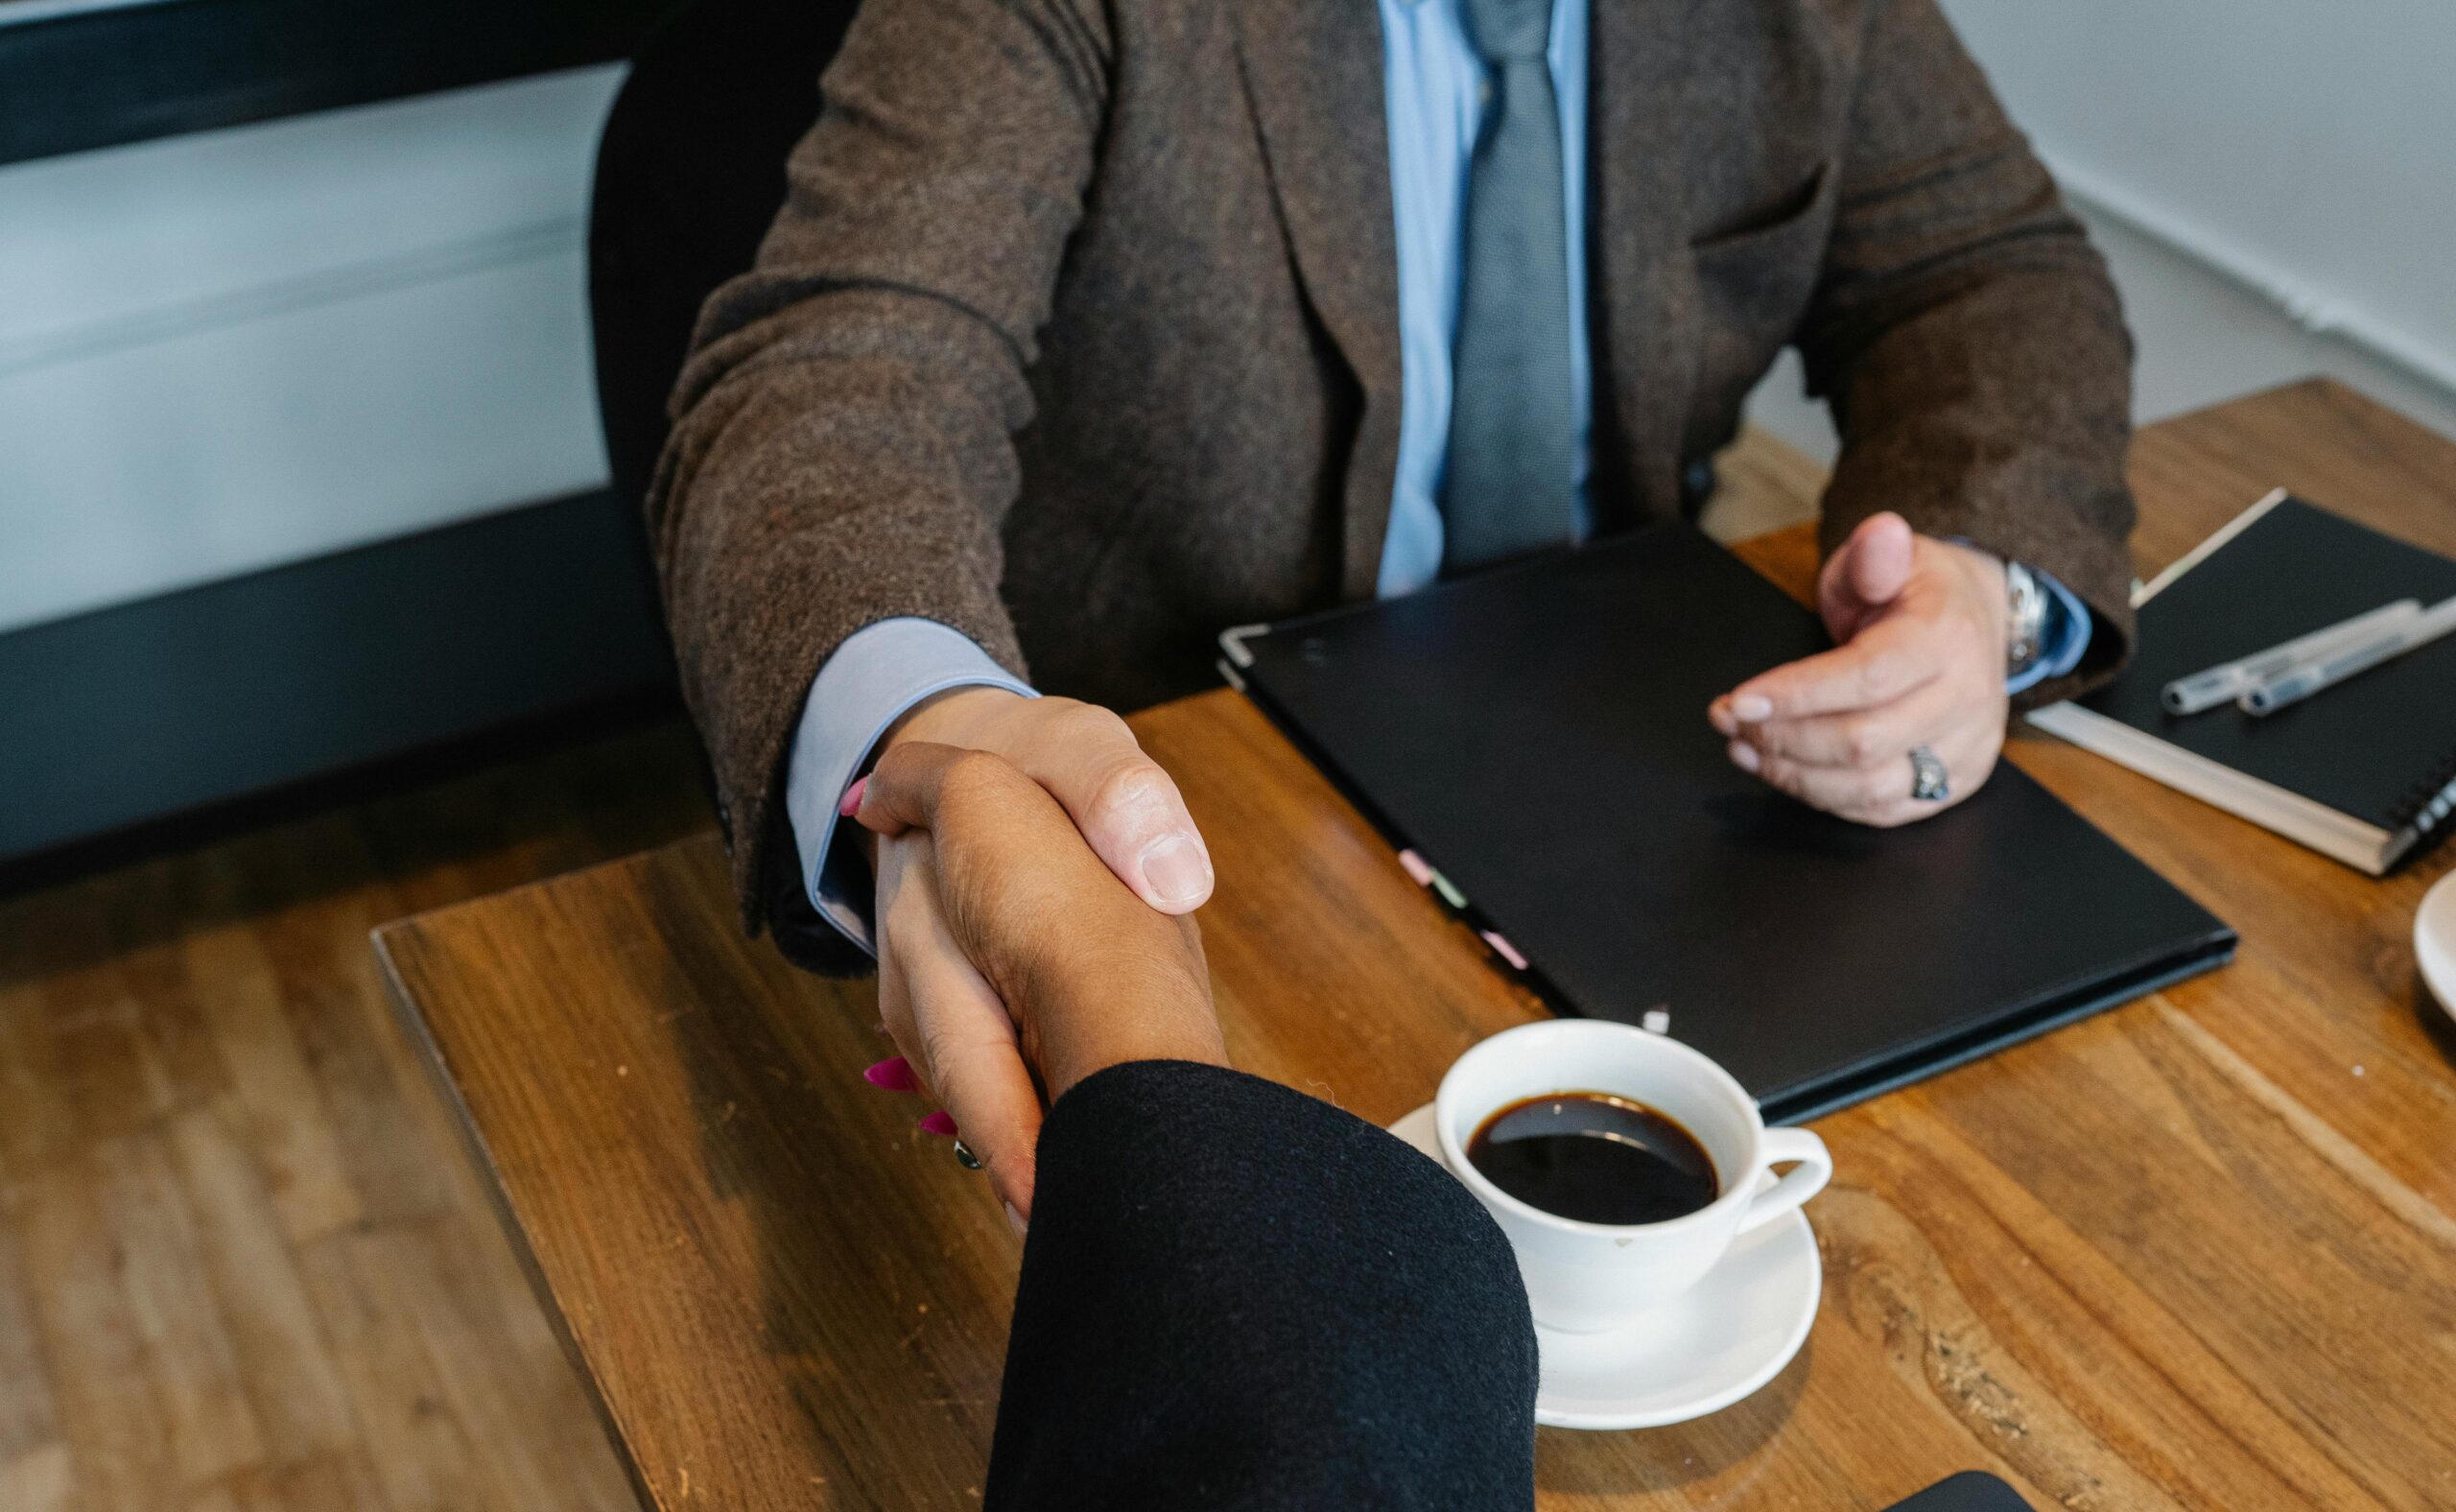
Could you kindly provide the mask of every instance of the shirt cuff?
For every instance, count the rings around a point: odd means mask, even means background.
[[[2018,695],[2044,680],[2069,673],[2081,663],[2091,638],[2093,624],[2090,612],[2077,596],[2054,578],[2032,568],[2033,579],[2047,591],[2047,606],[2039,653],[2025,670],[2007,678],[2007,695]]]
[[[968,686],[999,687],[1031,698],[1037,692],[1010,674],[970,638],[928,618],[902,617],[874,623],[844,640],[823,664],[814,682],[789,754],[785,801],[806,893],[817,913],[860,948],[875,957],[871,882],[852,846],[833,847],[842,793],[868,763],[879,741],[895,721],[921,701],[942,692]]]

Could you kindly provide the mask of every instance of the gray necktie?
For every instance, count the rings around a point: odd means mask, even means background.
[[[1470,38],[1490,68],[1491,88],[1471,159],[1462,241],[1463,264],[1452,364],[1453,394],[1443,492],[1445,574],[1472,568],[1573,539],[1574,456],[1562,145],[1557,102],[1546,56],[1553,0],[1464,0]]]

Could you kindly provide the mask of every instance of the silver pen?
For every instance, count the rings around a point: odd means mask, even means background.
[[[2161,704],[2171,715],[2189,715],[2232,700],[2255,685],[2331,651],[2369,642],[2389,626],[2421,613],[2420,601],[2406,598],[2233,661],[2214,666],[2166,684],[2161,695]]]
[[[2451,598],[2393,626],[2375,639],[2295,667],[2244,692],[2238,706],[2256,717],[2271,714],[2456,630],[2456,598]]]

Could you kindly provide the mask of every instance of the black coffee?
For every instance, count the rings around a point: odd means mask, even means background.
[[[1470,1164],[1503,1192],[1545,1212],[1585,1222],[1614,1225],[1641,1224],[1678,1217],[1704,1208],[1720,1194],[1713,1163],[1700,1143],[1674,1120],[1640,1102],[1601,1093],[1567,1092],[1528,1099],[1499,1109],[1476,1130],[1467,1148]]]

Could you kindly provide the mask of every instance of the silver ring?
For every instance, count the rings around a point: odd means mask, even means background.
[[[983,1163],[975,1155],[961,1139],[957,1138],[954,1141],[953,1147],[956,1158],[965,1169],[978,1171],[984,1169]]]
[[[1911,748],[1908,754],[1912,767],[1913,778],[1911,796],[1914,801],[1939,803],[1948,798],[1950,790],[1946,767],[1929,746],[1922,744]]]

